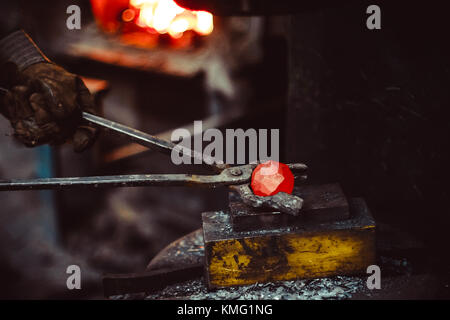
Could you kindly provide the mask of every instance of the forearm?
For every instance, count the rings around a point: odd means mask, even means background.
[[[8,61],[15,63],[20,71],[24,70],[29,66],[41,62],[47,62],[49,61],[29,36],[22,30],[16,30],[0,40],[0,63],[4,63]]]

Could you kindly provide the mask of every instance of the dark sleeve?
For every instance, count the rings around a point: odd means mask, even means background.
[[[21,15],[20,8],[20,1],[2,0],[1,8],[0,13],[0,39],[1,39],[20,28]]]

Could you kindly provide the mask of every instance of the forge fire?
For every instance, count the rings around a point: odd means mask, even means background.
[[[181,44],[182,40],[190,39],[194,36],[207,36],[213,32],[214,26],[214,19],[212,13],[202,10],[192,10],[186,9],[180,6],[173,0],[145,0],[115,1],[91,0],[92,9],[99,25],[108,33],[120,33],[122,40],[128,43],[144,46],[151,46],[158,42],[161,36],[169,36],[171,41]]]

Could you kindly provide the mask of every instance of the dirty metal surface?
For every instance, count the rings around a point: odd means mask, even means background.
[[[213,291],[208,290],[203,277],[196,277],[191,275],[190,279],[179,283],[168,285],[160,291],[145,295],[145,299],[179,299],[202,300],[257,300],[262,299],[285,300],[313,300],[336,299],[351,299],[355,293],[364,292],[366,278],[341,276],[329,278],[310,279],[259,284],[226,288]],[[157,255],[148,265],[148,270],[163,269],[169,269],[177,265],[183,265],[187,266],[204,261],[204,246],[202,229],[198,230],[172,243]],[[130,295],[122,295],[111,298],[120,299],[126,299],[137,298]],[[139,299],[144,298],[139,295]]]
[[[208,288],[214,288],[277,281],[345,275],[351,275],[364,273],[369,265],[373,264],[375,260],[375,224],[363,199],[356,199],[351,202],[352,218],[344,221],[335,221],[324,223],[306,223],[302,225],[269,230],[241,231],[236,231],[232,228],[229,214],[225,212],[208,212],[203,214],[203,226]]]
[[[181,239],[175,241],[170,244],[151,260],[147,267],[147,270],[155,270],[169,268],[173,267],[175,265],[195,265],[204,263],[204,245],[202,228],[195,231],[185,236]]]
[[[321,222],[337,220],[343,220],[349,218],[350,212],[348,202],[339,184],[327,184],[325,185],[301,185],[294,188],[293,195],[300,197],[304,200],[304,205],[299,216],[287,215],[275,210],[253,208],[244,204],[239,197],[234,192],[230,192],[229,198],[231,219],[234,231],[248,231],[266,229],[273,229],[292,226],[299,226],[307,222]]]
[[[115,296],[110,299],[177,299],[206,300],[254,300],[262,299],[285,300],[321,300],[330,299],[334,300],[347,299],[400,299],[411,298],[416,299],[433,298],[440,282],[430,274],[428,269],[429,259],[423,259],[422,253],[416,257],[410,253],[424,250],[423,244],[402,231],[380,223],[377,227],[377,252],[380,253],[377,263],[383,271],[382,290],[369,290],[366,285],[367,275],[357,276],[341,276],[277,282],[262,284],[262,283],[245,286],[230,287],[217,290],[208,290],[205,284],[205,278],[192,276],[183,281],[169,285],[159,291],[148,294],[141,294],[137,295],[129,294]],[[191,263],[195,263],[203,259],[204,251],[202,229],[198,230],[174,242],[156,256],[149,264],[149,268],[168,268]]]
[[[246,238],[254,236],[271,235],[283,234],[287,232],[311,232],[326,231],[331,229],[342,230],[350,228],[357,228],[363,226],[375,226],[375,222],[368,209],[363,199],[359,198],[354,198],[349,200],[350,214],[351,218],[347,220],[342,220],[320,223],[308,221],[298,226],[293,226],[281,227],[276,229],[266,230],[257,230],[236,232],[232,227],[230,215],[222,211],[212,212],[206,212],[204,222],[207,222],[207,230],[204,229],[204,237],[206,241],[237,239],[237,237],[244,237]]]

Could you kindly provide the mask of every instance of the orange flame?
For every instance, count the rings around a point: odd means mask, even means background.
[[[211,13],[204,11],[190,11],[179,6],[172,0],[130,0],[130,7],[133,8],[140,10],[139,11],[136,21],[137,25],[141,27],[151,27],[159,33],[163,34],[167,33],[174,38],[180,38],[185,31],[192,30],[201,35],[209,35],[213,30],[213,17]]]

